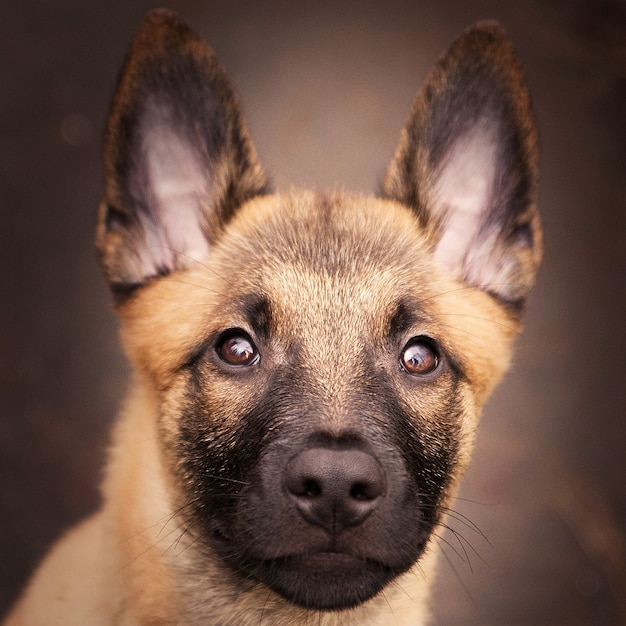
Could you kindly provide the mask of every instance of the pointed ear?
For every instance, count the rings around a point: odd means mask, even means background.
[[[497,22],[482,22],[467,30],[441,58],[415,100],[397,152],[384,180],[382,193],[411,207],[430,232],[437,261],[459,279],[471,285],[481,287],[514,309],[521,309],[532,286],[541,255],[541,229],[536,207],[537,167],[537,140],[528,92],[510,40]]]
[[[168,11],[158,10],[150,13],[138,30],[122,70],[109,117],[105,141],[105,194],[99,213],[96,242],[104,272],[114,292],[122,295],[154,278],[185,267],[203,257],[238,207],[250,197],[268,192],[268,182],[258,162],[230,82],[208,45],[174,14]]]

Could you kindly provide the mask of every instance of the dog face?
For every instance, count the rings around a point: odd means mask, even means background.
[[[536,150],[528,96],[508,39],[496,25],[487,22],[467,31],[440,60],[415,102],[377,199],[343,193],[273,192],[250,141],[230,83],[209,48],[170,12],[152,12],[138,33],[122,73],[109,120],[106,143],[107,188],[99,216],[97,243],[104,272],[115,295],[124,346],[153,402],[170,507],[192,535],[194,567],[201,571],[206,561],[222,563],[243,587],[262,583],[295,605],[322,610],[346,609],[364,602],[418,562],[456,487],[470,455],[481,406],[508,365],[513,338],[539,262],[542,237],[535,208]]]

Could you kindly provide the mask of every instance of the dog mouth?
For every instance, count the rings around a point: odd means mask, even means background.
[[[274,559],[262,560],[258,572],[259,578],[274,591],[291,602],[304,608],[316,610],[340,610],[352,608],[372,598],[392,579],[399,574],[399,570],[372,559],[341,552],[322,551],[290,555]]]
[[[326,611],[340,611],[354,608],[371,599],[384,589],[390,581],[409,570],[420,558],[426,548],[431,534],[429,529],[424,527],[412,543],[410,551],[384,550],[379,544],[370,544],[370,549],[364,551],[355,545],[350,546],[340,541],[324,541],[295,552],[270,554],[268,542],[259,550],[243,549],[240,537],[224,530],[216,524],[211,531],[212,544],[227,564],[231,565],[244,578],[262,583],[290,603],[309,610]]]

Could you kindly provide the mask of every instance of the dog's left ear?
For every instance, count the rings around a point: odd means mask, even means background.
[[[99,211],[96,242],[104,272],[114,293],[120,298],[151,280],[187,266],[203,257],[238,207],[250,197],[268,192],[268,182],[258,162],[230,82],[209,46],[171,11],[157,10],[150,13],[139,28],[123,67],[110,112],[105,141],[105,195]]]
[[[382,194],[410,206],[431,235],[436,260],[459,280],[483,289],[514,310],[522,309],[531,288],[540,261],[542,244],[541,228],[536,207],[537,170],[537,140],[528,91],[511,43],[503,29],[496,22],[482,22],[467,30],[441,58],[415,100],[398,149],[383,182]]]

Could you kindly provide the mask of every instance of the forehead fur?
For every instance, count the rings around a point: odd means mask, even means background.
[[[239,291],[248,292],[262,291],[270,295],[275,294],[284,305],[314,305],[314,299],[327,309],[376,302],[383,295],[389,296],[403,280],[410,276],[416,289],[425,288],[425,278],[432,269],[428,243],[417,222],[407,209],[392,202],[342,194],[326,195],[304,193],[258,200],[249,204],[232,223],[228,233],[215,251],[213,261],[216,266],[230,269],[231,280],[237,280]],[[422,280],[415,280],[422,274]]]

